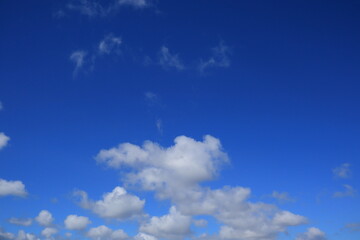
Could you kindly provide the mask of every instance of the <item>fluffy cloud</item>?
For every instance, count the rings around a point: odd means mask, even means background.
[[[10,139],[8,136],[7,136],[2,132],[0,132],[0,150],[5,147]]]
[[[335,177],[342,178],[349,178],[351,175],[350,165],[351,166],[349,163],[345,163],[340,166],[333,169],[333,173]]]
[[[105,37],[104,39],[100,41],[98,48],[99,54],[109,54],[114,51],[117,53],[119,53],[119,46],[121,45],[122,41],[120,37],[116,37],[111,34],[110,34],[106,36]]]
[[[5,196],[13,195],[14,196],[24,197],[27,196],[27,193],[25,189],[25,185],[20,181],[9,181],[2,179],[0,179],[0,197]]]
[[[221,43],[220,41],[219,46],[213,48],[212,51],[212,55],[209,59],[205,60],[201,60],[199,65],[198,67],[200,72],[204,72],[207,68],[214,67],[229,67],[230,65],[230,57],[229,59],[230,52],[230,48],[227,46],[222,42]]]
[[[92,228],[87,232],[87,236],[92,239],[95,240],[108,240],[115,239],[117,240],[128,239],[128,237],[126,233],[122,230],[121,229],[114,231],[107,227],[103,225],[95,228]]]
[[[22,226],[30,226],[32,223],[32,219],[28,218],[24,219],[18,218],[13,218],[15,217],[11,218],[7,221],[9,221],[9,223]]]
[[[183,239],[190,234],[190,226],[192,221],[191,217],[182,215],[179,211],[177,211],[175,207],[171,207],[169,214],[161,217],[152,217],[149,222],[144,224],[140,227],[140,231],[162,239]]]
[[[274,205],[259,202],[255,203],[249,202],[250,189],[241,187],[224,187],[220,189],[212,189],[200,186],[201,182],[212,180],[217,176],[220,166],[228,161],[227,155],[223,151],[219,140],[211,136],[205,136],[203,141],[197,141],[189,137],[181,136],[174,139],[174,146],[166,148],[162,147],[155,143],[148,141],[141,146],[128,143],[121,144],[117,147],[100,151],[96,158],[98,162],[105,164],[109,167],[119,169],[123,168],[130,169],[129,173],[125,175],[124,181],[128,184],[138,186],[142,189],[155,192],[156,196],[161,199],[170,199],[176,208],[172,208],[169,215],[161,217],[153,217],[150,222],[142,225],[140,231],[149,235],[161,238],[175,239],[188,233],[186,228],[191,221],[190,216],[203,215],[213,216],[223,225],[218,236],[222,239],[262,240],[275,239],[280,232],[285,232],[288,227],[304,224],[308,221],[305,217],[281,210]],[[174,216],[183,216],[186,224],[177,226],[163,223],[167,222],[171,223]],[[180,232],[176,232],[177,227],[182,227]],[[169,229],[173,230],[175,234],[171,233]]]
[[[14,234],[7,232],[3,229],[0,227],[0,240],[14,239],[15,235],[14,237]]]
[[[54,219],[52,216],[52,215],[49,211],[45,210],[42,210],[39,214],[35,219],[41,226],[46,226],[46,227],[51,225]],[[48,231],[50,231],[49,229]]]
[[[52,237],[51,236],[57,233],[59,231],[55,228],[50,227],[46,227],[46,228],[42,230],[41,235],[42,235],[48,239]]]
[[[105,193],[102,200],[95,201],[89,200],[86,192],[82,191],[76,191],[74,195],[80,196],[80,206],[86,209],[90,210],[101,217],[106,218],[110,218],[122,220],[138,215],[142,213],[145,202],[145,200],[141,200],[136,196],[127,193],[125,189],[121,187],[115,187],[112,192]]]
[[[137,234],[134,238],[134,240],[157,240],[157,238],[153,236],[143,233],[141,233]]]
[[[310,228],[309,228],[307,232],[302,234],[295,239],[297,240],[326,240],[326,236],[324,232],[317,228],[312,227]]]
[[[73,215],[68,215],[64,222],[66,228],[70,230],[82,230],[86,228],[88,224],[92,223],[91,222],[89,219],[89,218],[81,216]]]
[[[213,179],[218,174],[218,168],[221,163],[227,162],[227,155],[221,149],[221,145],[219,140],[211,136],[205,136],[202,142],[181,135],[174,140],[175,145],[168,148],[163,148],[155,143],[149,141],[145,142],[142,147],[128,143],[121,144],[117,147],[100,151],[96,158],[98,162],[113,168],[129,167],[135,170],[126,175],[125,179],[126,183],[139,185],[142,189],[156,191],[159,198],[167,198],[188,188],[195,186],[201,182]]]
[[[342,185],[344,186],[345,190],[341,192],[342,191],[335,192],[333,195],[333,197],[338,198],[347,197],[351,197],[355,195],[357,191],[351,186],[346,184]]]
[[[39,239],[36,235],[29,233],[24,232],[26,231],[20,230],[17,235],[16,239],[14,240],[39,240]]]
[[[185,68],[184,66],[180,60],[177,54],[171,54],[169,50],[166,46],[162,46],[159,52],[159,65],[166,69],[170,68],[174,68],[178,70],[182,70]]]

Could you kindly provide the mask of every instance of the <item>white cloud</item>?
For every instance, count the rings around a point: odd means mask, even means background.
[[[191,233],[190,226],[192,221],[191,217],[182,215],[179,211],[178,212],[174,206],[170,208],[170,213],[161,217],[152,217],[149,222],[144,224],[140,226],[140,231],[162,239],[183,239]]]
[[[0,227],[0,240],[14,239],[15,237],[15,235],[11,233],[7,232],[3,229]]]
[[[308,229],[307,232],[304,233],[297,237],[296,240],[326,240],[326,236],[324,232],[317,228],[312,227]]]
[[[30,226],[32,223],[32,219],[30,218],[23,219],[21,218],[15,218],[13,217],[8,220],[9,222],[9,223],[22,226]]]
[[[116,37],[111,34],[110,34],[106,36],[105,37],[104,39],[100,41],[98,48],[99,54],[103,55],[104,54],[109,54],[112,52],[118,53],[120,52],[119,47],[122,43],[122,41],[121,37]]]
[[[351,166],[349,163],[345,163],[340,166],[333,169],[333,173],[335,177],[342,178],[349,178],[351,175],[350,165]]]
[[[142,147],[128,143],[121,144],[117,147],[106,150],[101,150],[96,158],[99,163],[103,163],[110,167],[115,168],[129,167],[135,170],[126,175],[125,180],[128,184],[134,184],[138,185],[145,190],[155,190],[159,198],[167,198],[201,182],[211,180],[217,175],[219,165],[227,161],[227,155],[221,149],[221,145],[219,140],[211,136],[207,135],[202,142],[184,136],[180,136],[174,139],[175,145],[168,148],[163,148],[155,143],[149,141],[145,142]]]
[[[100,226],[95,228],[91,228],[87,233],[87,236],[92,239],[95,240],[110,240],[112,239],[117,240],[128,239],[128,237],[126,233],[122,230],[121,229],[114,231],[111,229],[103,225]]]
[[[51,225],[54,219],[52,216],[52,215],[49,211],[45,210],[42,210],[36,218],[35,216],[35,220],[42,226],[46,226],[46,227]]]
[[[110,1],[108,5],[102,5],[102,1],[92,0],[72,0],[66,7],[70,10],[76,11],[83,15],[90,17],[99,16],[106,16],[112,13],[116,13],[119,9],[120,8],[124,6],[128,6],[132,7],[136,9],[140,9],[145,8],[150,6],[149,0],[114,0]]]
[[[52,238],[50,237],[58,232],[59,231],[55,228],[50,227],[46,227],[46,228],[42,230],[41,235],[45,236],[47,239]]]
[[[154,191],[159,199],[170,199],[179,214],[186,216],[207,215],[212,216],[223,225],[218,236],[223,239],[237,239],[250,240],[275,239],[278,233],[287,231],[288,227],[306,223],[306,218],[289,212],[280,210],[274,205],[259,202],[255,203],[249,202],[250,189],[241,187],[224,187],[220,189],[212,189],[200,186],[202,182],[214,179],[218,174],[221,164],[228,162],[227,154],[222,151],[220,140],[208,135],[204,137],[203,141],[197,141],[191,138],[183,136],[175,138],[175,145],[165,148],[155,143],[148,141],[141,146],[128,143],[121,144],[117,147],[100,151],[96,158],[98,162],[105,164],[110,167],[118,169],[125,168],[130,170],[124,177],[125,183],[139,187],[144,190]],[[170,236],[160,235],[161,229],[155,227],[164,218],[154,217],[153,224],[143,225],[141,231],[156,237],[168,238]],[[165,218],[170,218],[171,213]]]
[[[143,233],[139,232],[141,233],[139,233],[133,238],[136,240],[157,240],[157,238],[153,236]]]
[[[348,229],[350,231],[360,231],[360,222],[356,223],[349,223],[345,225],[345,229]]]
[[[75,68],[73,73],[75,77],[76,76],[78,72],[82,69],[85,64],[85,59],[87,55],[87,52],[82,50],[79,50],[74,52],[70,55],[70,60],[75,64]]]
[[[70,230],[82,230],[86,228],[88,224],[92,223],[91,222],[88,217],[73,215],[68,215],[64,222],[66,228]]]
[[[0,132],[0,150],[5,147],[10,139],[8,136],[7,136],[2,132]]]
[[[117,0],[118,5],[127,5],[132,6],[136,8],[141,8],[148,7],[149,5],[149,1],[147,0]]]
[[[281,192],[273,191],[271,195],[271,197],[275,198],[276,199],[281,203],[288,202],[292,202],[295,200],[292,197],[291,198],[287,192]]]
[[[110,218],[122,220],[136,216],[142,213],[145,202],[145,200],[141,200],[136,196],[127,193],[125,189],[121,187],[115,187],[112,192],[105,193],[102,200],[94,201],[88,199],[87,193],[83,191],[78,191],[74,194],[81,197],[80,206],[86,209],[90,210],[101,217],[106,218]]]
[[[229,67],[230,65],[230,60],[229,56],[231,52],[229,47],[227,46],[222,42],[221,43],[220,41],[219,46],[213,48],[212,51],[212,56],[207,60],[201,60],[199,65],[198,67],[200,71],[200,72],[204,72],[207,68],[212,67]]]
[[[15,240],[40,240],[36,235],[29,233],[24,232],[26,231],[20,230],[19,231]]]
[[[351,186],[346,184],[345,184],[342,186],[346,189],[345,190],[341,192],[342,191],[335,192],[333,195],[333,197],[339,198],[344,197],[351,197],[355,195],[357,191]]]
[[[166,46],[162,46],[159,52],[159,63],[162,67],[166,69],[170,68],[174,68],[178,70],[182,70],[185,68],[181,61],[180,60],[177,54],[171,54],[169,50]]]
[[[25,185],[20,181],[9,181],[2,179],[0,179],[0,197],[6,196],[10,196],[10,195],[14,196],[25,197],[27,196],[27,191],[26,193]]]

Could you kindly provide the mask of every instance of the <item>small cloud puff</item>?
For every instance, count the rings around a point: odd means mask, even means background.
[[[340,166],[333,169],[333,173],[335,177],[342,178],[349,178],[351,175],[350,165],[351,166],[349,163],[345,163]]]
[[[64,222],[66,229],[73,230],[84,230],[87,226],[87,225],[91,223],[91,222],[88,217],[73,215],[68,215]]]
[[[25,185],[20,181],[8,181],[4,179],[0,179],[0,197],[9,196],[11,196],[26,197],[28,193],[27,192],[25,188]]]
[[[2,132],[0,132],[0,150],[5,147],[8,143],[8,141],[11,139]]]

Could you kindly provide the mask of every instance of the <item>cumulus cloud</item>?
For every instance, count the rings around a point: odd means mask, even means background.
[[[115,187],[112,192],[105,193],[102,200],[95,201],[89,200],[86,192],[82,191],[77,191],[73,194],[80,196],[80,206],[86,209],[90,210],[101,217],[122,220],[136,216],[142,213],[145,202],[145,200],[141,200],[136,196],[127,193],[125,189],[121,187]]]
[[[288,202],[292,202],[295,200],[292,197],[291,198],[287,192],[283,192],[273,191],[271,195],[271,197],[276,199],[281,203]]]
[[[0,240],[13,239],[15,238],[15,235],[12,233],[7,232],[3,229],[0,227]]]
[[[223,224],[220,230],[219,237],[223,239],[239,239],[248,240],[275,239],[280,232],[285,232],[288,227],[307,223],[307,218],[279,209],[274,205],[259,202],[253,203],[248,201],[251,192],[249,188],[228,186],[218,189],[213,189],[201,186],[202,182],[214,179],[218,174],[221,165],[228,162],[227,154],[223,151],[219,140],[207,134],[202,141],[197,141],[191,138],[183,136],[175,138],[174,145],[166,148],[162,147],[155,143],[147,141],[141,146],[128,143],[123,143],[116,147],[106,150],[101,150],[96,158],[98,162],[116,169],[125,168],[130,171],[123,177],[126,184],[137,186],[144,190],[153,191],[159,199],[170,199],[174,206],[169,215],[161,217],[153,217],[150,222],[142,226],[140,231],[153,237],[166,238],[175,238],[185,232],[185,227],[176,235],[167,235],[165,227],[174,226],[162,223],[178,215],[186,217],[201,215],[207,215],[212,216]],[[191,223],[191,218],[185,225]],[[158,228],[159,224],[164,227]]]
[[[31,233],[26,233],[25,231],[21,230],[20,229],[15,239],[16,240],[40,240],[37,236]]]
[[[134,238],[134,240],[157,240],[157,238],[153,236],[143,233],[141,233],[141,232],[137,234]]]
[[[36,218],[35,216],[35,220],[42,226],[45,226],[46,227],[51,225],[54,219],[52,216],[52,214],[48,211],[46,210],[42,210]],[[48,231],[50,231],[49,229]]]
[[[175,145],[168,148],[164,148],[150,141],[146,141],[142,147],[128,143],[121,144],[117,147],[106,150],[101,150],[96,158],[98,162],[113,168],[129,167],[135,170],[126,175],[125,181],[130,184],[136,184],[145,190],[152,190],[156,191],[158,196],[162,198],[168,197],[175,193],[204,181],[212,180],[217,175],[219,165],[227,161],[227,155],[222,151],[220,141],[212,136],[206,135],[203,141],[196,141],[190,137],[180,136],[174,139]]]
[[[229,67],[230,65],[230,60],[229,56],[231,52],[229,47],[227,46],[222,42],[220,42],[218,46],[213,48],[212,51],[212,55],[209,59],[205,60],[201,59],[198,68],[200,72],[203,72],[207,69],[211,67]]]
[[[64,222],[66,228],[70,230],[82,230],[86,228],[88,224],[92,223],[91,222],[88,217],[73,215],[68,215]]]
[[[103,55],[104,54],[109,54],[112,52],[120,53],[119,47],[122,43],[122,39],[120,37],[116,37],[112,35],[114,34],[110,34],[106,36],[105,37],[104,39],[100,41],[98,48],[99,54]]]
[[[349,197],[355,196],[356,192],[357,192],[352,186],[345,184],[342,186],[346,189],[343,191],[339,191],[334,193],[333,196],[334,197],[336,198]]]
[[[41,235],[47,238],[47,239],[52,238],[50,237],[58,232],[59,231],[55,228],[51,227],[46,227],[46,228],[42,230]]]
[[[13,217],[9,219],[8,222],[12,224],[23,226],[30,226],[32,223],[32,219],[30,218],[24,218],[26,219],[20,218],[15,218]]]
[[[14,196],[25,197],[27,196],[27,192],[25,188],[25,185],[20,181],[8,181],[4,179],[0,179],[0,197],[6,196],[10,196],[10,195]]]
[[[172,54],[166,46],[162,46],[159,52],[159,65],[161,66],[165,69],[174,68],[178,70],[182,70],[185,68],[183,64],[179,58],[178,54]]]
[[[83,15],[90,17],[100,16],[104,16],[103,17],[116,12],[117,11],[122,7],[127,6],[133,7],[135,9],[140,9],[145,8],[150,6],[150,4],[149,0],[115,0],[109,1],[107,5],[101,4],[104,2],[93,0],[72,0],[67,6],[68,10],[76,11]]]
[[[203,227],[207,226],[208,222],[204,219],[195,219],[197,220],[193,220],[194,225],[198,227]]]
[[[183,239],[191,233],[190,226],[192,221],[191,217],[183,215],[173,206],[170,210],[170,213],[161,217],[152,217],[149,222],[144,224],[140,226],[140,231],[159,238],[172,240],[173,239]]]
[[[102,225],[100,226],[95,228],[91,228],[87,233],[87,236],[92,239],[95,240],[110,240],[112,239],[117,240],[128,239],[128,235],[122,230],[121,229],[114,231],[106,226]]]
[[[0,132],[0,150],[5,147],[8,143],[8,141],[11,139],[2,132]]]
[[[307,232],[304,233],[300,235],[295,239],[297,240],[326,240],[326,236],[324,232],[317,228],[312,227],[308,229]]]
[[[333,173],[335,177],[342,178],[349,178],[351,175],[350,165],[351,166],[349,163],[345,163],[340,166],[333,169]]]

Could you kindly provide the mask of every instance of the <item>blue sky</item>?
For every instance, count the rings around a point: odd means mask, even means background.
[[[41,239],[140,240],[237,240],[355,240],[360,238],[359,174],[360,147],[360,86],[359,82],[360,30],[359,3],[355,1],[211,1],[119,0],[5,1],[0,4],[0,239],[29,240]]]

